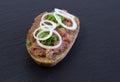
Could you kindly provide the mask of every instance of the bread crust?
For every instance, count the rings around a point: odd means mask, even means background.
[[[56,57],[50,58],[42,57],[34,56],[34,54],[32,54],[29,50],[29,46],[26,45],[27,50],[31,57],[37,64],[42,65],[40,66],[53,67],[54,66],[64,58],[65,58],[65,57],[68,53],[72,47],[75,41],[76,40],[79,33],[80,27],[80,21],[78,17],[75,17],[75,18],[77,25],[77,30],[73,40],[67,49],[66,48],[63,52],[56,55],[54,56]],[[27,36],[27,38],[26,41],[28,38]],[[43,14],[42,12],[41,14]],[[36,19],[36,18],[35,17],[35,19]],[[32,28],[32,27],[31,26],[31,28]]]

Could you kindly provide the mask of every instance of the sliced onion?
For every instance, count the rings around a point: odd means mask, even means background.
[[[65,28],[71,30],[75,30],[77,27],[77,25],[75,21],[74,16],[64,11],[59,9],[55,9],[54,15],[59,24],[63,26]],[[72,26],[68,26],[63,23],[62,22],[62,21],[58,15],[60,15],[64,17],[65,18],[67,18],[71,20],[72,24]]]
[[[53,32],[53,30],[49,29],[51,28],[47,26],[43,26],[41,27],[36,29],[33,33],[34,38],[37,40],[46,40],[52,36]],[[39,33],[40,34],[44,32],[49,32],[49,35],[43,38],[38,38]],[[37,35],[36,33],[40,30],[38,29],[42,29],[42,31],[40,31]]]
[[[61,10],[57,8],[54,9],[56,13],[62,15],[63,16],[64,15],[66,17],[70,17],[74,18],[74,15],[71,14],[63,10]]]
[[[40,26],[47,26],[52,27],[49,29],[55,29],[57,26],[57,24],[49,20],[43,20],[40,22]],[[46,24],[46,23],[50,23],[51,25]]]
[[[42,47],[42,48],[49,49],[54,49],[60,47],[60,46],[62,43],[62,39],[59,33],[55,30],[53,30],[53,34],[54,32],[59,38],[59,43],[57,45],[53,46],[48,46],[41,43],[40,40],[37,40],[38,45]]]

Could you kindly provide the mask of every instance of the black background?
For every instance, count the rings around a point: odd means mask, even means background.
[[[0,82],[119,82],[120,80],[120,0],[0,0]],[[31,26],[35,17],[42,12],[47,11],[51,11],[55,8],[65,9],[67,10],[71,13],[79,17],[81,21],[81,29],[77,39],[74,45],[69,53],[66,58],[62,61],[56,66],[52,68],[47,68],[41,67],[36,64],[32,60],[29,56],[26,49],[25,44],[26,35],[28,30]]]

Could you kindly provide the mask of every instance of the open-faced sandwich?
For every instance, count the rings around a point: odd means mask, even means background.
[[[55,65],[65,57],[71,48],[75,41],[75,39],[76,39],[80,29],[80,23],[78,17],[75,16],[69,13],[65,10],[62,10],[55,8],[54,11],[50,12],[46,12],[42,13],[36,17],[32,26],[29,30],[27,35],[26,44],[26,45],[28,52],[32,58],[33,58],[35,62],[39,64],[39,65],[46,66],[50,67]]]

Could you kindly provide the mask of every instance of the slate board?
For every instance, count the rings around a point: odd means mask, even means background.
[[[0,3],[0,82],[119,82],[120,80],[120,25],[120,0],[1,0]],[[26,35],[28,30],[31,26],[35,17],[41,13],[45,11],[51,11],[55,8],[65,9],[67,10],[71,13],[79,17],[81,21],[81,29],[77,39],[74,45],[71,50],[68,54],[67,57],[56,66],[52,68],[47,68],[41,67],[36,64],[32,60],[29,56],[26,49],[25,44]]]

